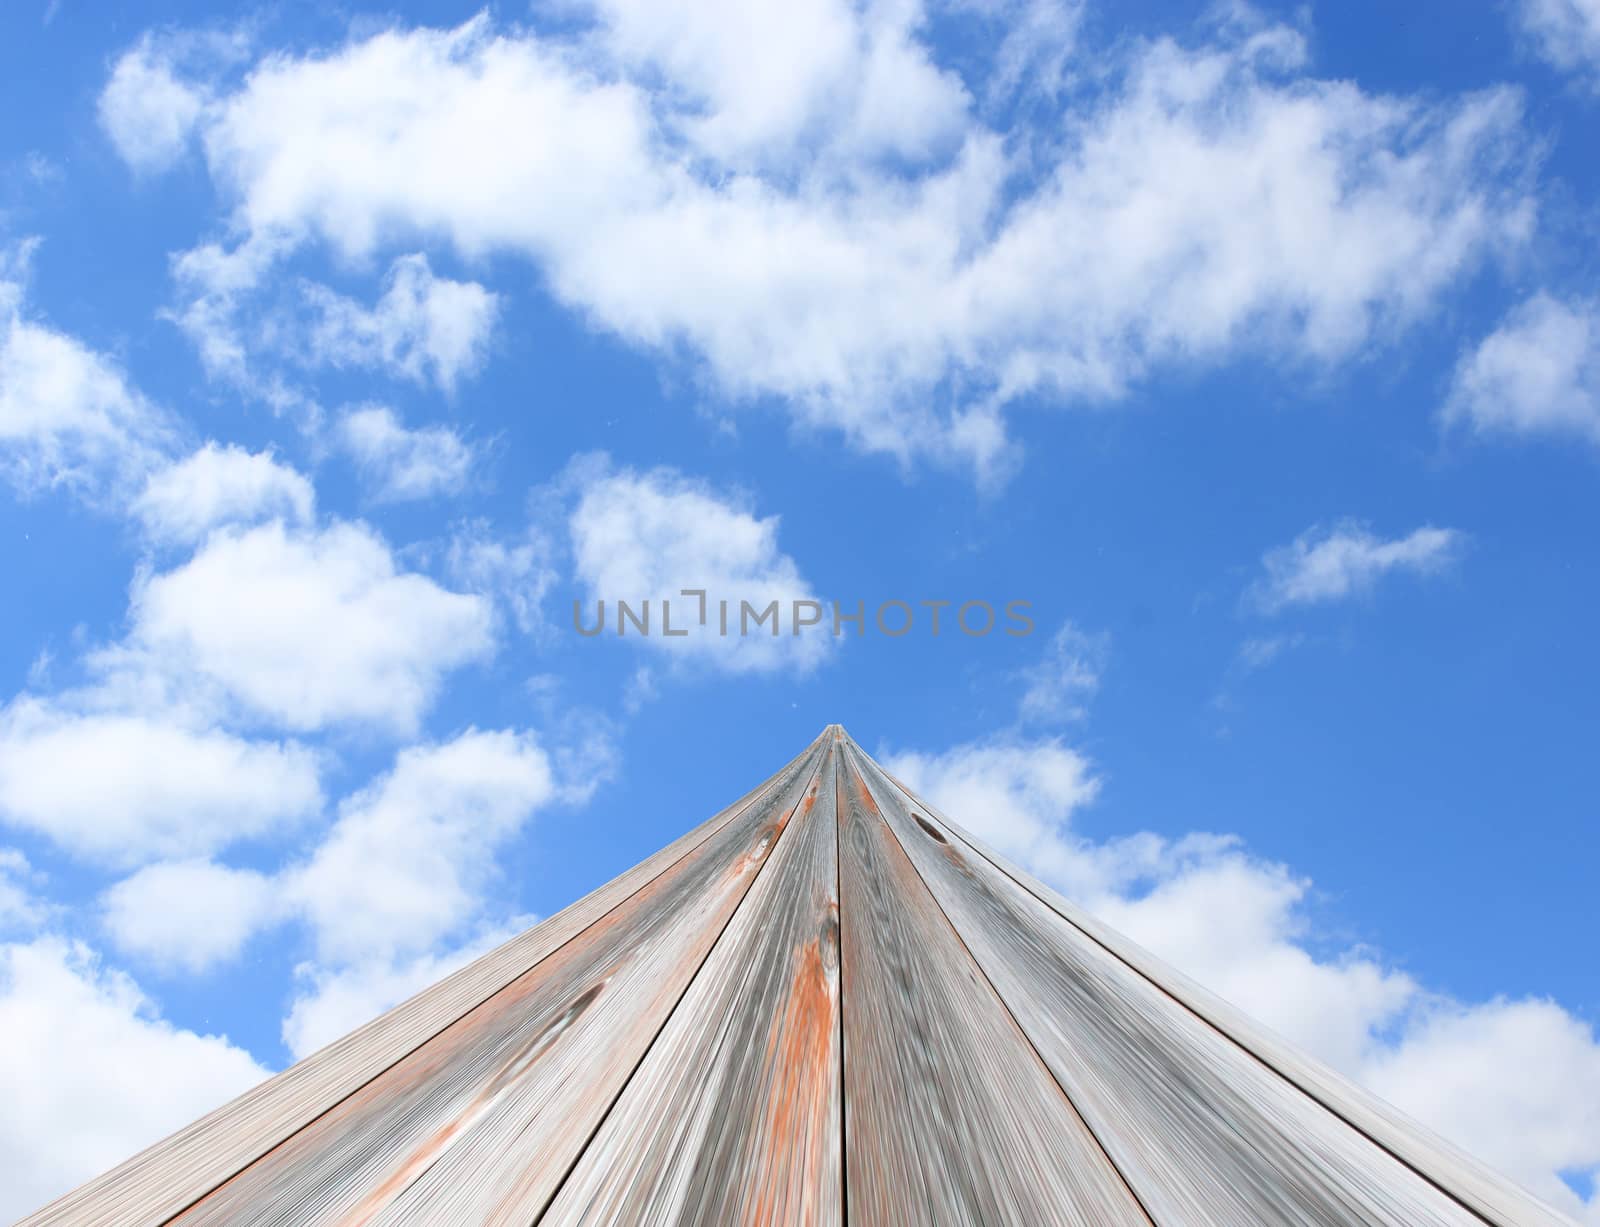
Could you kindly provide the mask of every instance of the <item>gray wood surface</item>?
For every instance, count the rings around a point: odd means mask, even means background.
[[[906,800],[863,754],[854,757],[891,829],[1019,1024],[1156,1221],[1456,1227],[1481,1221],[1361,1134],[1094,943],[1086,942],[1062,918],[985,858],[961,847],[953,831]]]
[[[420,1046],[591,925],[815,759],[822,745],[821,736],[792,762],[737,801],[625,873],[417,995],[26,1218],[17,1227],[153,1227],[162,1224]]]
[[[1015,1224],[1019,1227],[1059,1224],[1105,1227],[1149,1221],[968,954],[884,822],[854,765],[840,760],[839,798],[842,961],[844,1001],[846,1183],[850,1221],[869,1225]]]
[[[1572,1220],[1393,1107],[1300,1050],[1034,878],[983,843],[873,761],[872,766],[895,787],[911,807],[932,818],[956,845],[993,865],[1071,926],[1074,938],[1098,946],[1158,989],[1172,1004],[1188,1010],[1258,1060],[1268,1070],[1300,1090],[1401,1161],[1407,1167],[1473,1211],[1476,1220],[1508,1227],[1577,1227]]]
[[[239,1224],[262,1225],[484,1223],[525,1225],[537,1217],[665,1021],[770,853],[816,770],[815,756],[728,824],[540,963],[176,1218],[181,1227]]]
[[[797,813],[695,981],[542,1221],[549,1224],[734,1223],[839,1224],[843,1218],[836,791],[831,753]]]
[[[1229,1007],[997,855],[881,769],[835,724],[794,761],[734,805],[578,903],[23,1222],[26,1226],[260,1225],[605,1224],[1120,1225],[1554,1227],[1566,1219]]]

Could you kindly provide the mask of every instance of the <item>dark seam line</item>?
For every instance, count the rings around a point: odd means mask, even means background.
[[[937,814],[967,848],[1048,908],[1051,912],[1096,946],[1167,997],[1183,1010],[1287,1083],[1468,1213],[1491,1227],[1516,1227],[1473,1205],[1467,1196],[1459,1194],[1396,1151],[1319,1094],[1279,1067],[1244,1041],[1185,1001],[1172,990],[1134,964],[1062,912],[1044,896],[971,841],[959,827],[945,819],[941,811],[917,797],[903,783],[884,773],[907,798]]]
[[[664,1030],[742,906],[750,891],[772,862],[784,837],[788,834],[796,812],[803,802],[807,789],[804,785],[799,792],[781,831],[727,917],[692,974],[688,977],[678,998],[664,1016],[659,1027],[578,1151],[560,1180],[530,1222],[530,1227],[538,1223],[553,1205],[588,1149],[631,1084],[638,1071],[649,1057]],[[806,777],[807,784],[819,774],[822,764],[816,764]]]
[[[839,807],[842,801],[837,756],[833,758],[835,794],[834,816],[835,828],[835,884],[838,918],[837,948],[839,999],[838,1022],[839,1053],[838,1060],[839,1095],[840,1179],[841,1223],[847,1227],[849,1222],[848,1178],[847,1086],[845,1076],[846,1051],[844,955],[844,928],[846,921],[843,903],[842,825],[839,818]],[[838,745],[838,733],[834,742]]]
[[[993,983],[986,970],[971,950],[917,866],[914,859],[907,853],[892,825],[884,818],[884,825],[923,886],[925,890],[961,947],[1042,1068],[1057,1086],[1065,1101],[1103,1156],[1151,1227],[1156,1227],[1156,1220],[1123,1171],[1113,1158],[1099,1135],[1084,1116],[1067,1090],[1016,1018],[1009,1005]],[[859,773],[868,789],[867,773],[858,768]]]
[[[757,787],[743,803],[737,802],[727,820],[666,865],[609,909],[500,985],[487,996],[444,1024],[364,1081],[331,1103],[233,1172],[192,1199],[182,1207],[160,1221],[160,1227],[173,1223],[201,1202],[236,1179],[318,1121],[456,1024],[483,1007],[595,924],[626,904],[638,894],[681,863],[762,801],[773,787],[781,786],[781,780],[795,764],[800,763],[815,752],[816,742],[783,769],[768,783]],[[583,902],[580,898],[568,907],[574,907]],[[561,916],[559,912],[549,920]],[[604,890],[604,884],[595,890]]]

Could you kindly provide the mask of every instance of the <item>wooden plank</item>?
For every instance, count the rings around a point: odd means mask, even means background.
[[[822,735],[791,762],[736,802],[625,873],[537,925],[477,959],[394,1008],[19,1222],[18,1227],[156,1227],[187,1207],[510,983],[701,845],[763,797],[787,784],[822,752]]]
[[[853,764],[839,763],[840,864],[847,1201],[851,1224],[1083,1225],[1146,1224],[1150,1222],[968,954],[885,824]]]
[[[835,785],[830,759],[698,975],[540,1224],[841,1224],[843,1215],[838,957],[837,831]]]
[[[1069,926],[985,859],[965,853],[935,819],[911,811],[870,760],[851,749],[886,819],[951,923],[1098,1139],[1158,1223],[1297,1224],[1471,1227],[1482,1221]]]
[[[498,1133],[509,1127],[533,1132],[547,1142],[549,1164],[527,1174],[532,1182],[560,1177],[647,1045],[760,866],[821,758],[820,741],[752,805],[505,987],[207,1195],[175,1220],[180,1224],[378,1222],[399,1206],[416,1204],[416,1185],[442,1166],[492,1155]],[[489,1193],[467,1172],[442,1200]],[[489,1213],[462,1217],[442,1208],[430,1222],[491,1221]]]
[[[1204,1083],[1186,1086],[1183,1098],[1267,1114],[1250,1143],[1273,1173],[1302,1182],[1313,1179],[1304,1164],[1328,1163],[1320,1195],[1352,1210],[1321,1209],[1321,1217],[1218,1218],[1214,1221],[1406,1222],[1487,1222],[1513,1227],[1558,1227],[1571,1221],[1270,1032],[999,856],[856,749],[872,778],[880,779],[947,841],[937,854],[965,876],[966,903],[935,866],[925,837],[918,864],[943,881],[950,908],[974,912],[956,923],[993,966],[1024,965],[997,982],[1063,1081],[1084,1080],[1120,1041],[1089,1022],[1093,1037],[1076,1036],[1042,996],[1097,996],[1087,1008],[1166,1018],[1173,1025],[1138,1042],[1186,1045],[1183,1069],[1143,1070],[1142,1081],[1180,1087],[1199,1076]],[[1146,1172],[1107,1140],[1142,1196],[1157,1167],[1171,1198],[1202,1197],[1198,1170],[1180,1181],[1172,1170],[1184,1146],[1198,1148],[1189,1166],[1239,1162],[1192,1106],[1168,1105],[1183,1119],[1181,1134],[1145,1147]],[[1101,1093],[1074,1097],[1093,1120],[1102,1112],[1149,1113],[1150,1104],[1130,1099],[1128,1087],[1101,1073]],[[1281,1095],[1270,1091],[1273,1081],[1292,1088],[1370,1145],[1358,1159],[1359,1144],[1331,1138],[1312,1112],[1286,1108]],[[1234,1204],[1267,1204],[1287,1191],[1260,1188],[1238,1176],[1232,1186]],[[1108,1133],[1135,1128],[1126,1121],[1102,1125]],[[1450,1203],[1419,1193],[1419,1184],[1440,1192]],[[1261,1100],[1248,1110],[1239,1102],[1241,1095]],[[1041,975],[1056,983],[1048,988],[1033,978]]]

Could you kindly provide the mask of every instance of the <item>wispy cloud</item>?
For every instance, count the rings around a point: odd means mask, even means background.
[[[413,500],[459,492],[468,481],[476,456],[473,448],[452,429],[442,426],[407,428],[390,408],[369,404],[347,410],[340,417],[334,434],[339,446],[353,457],[372,487],[374,497],[382,501]]]
[[[1537,52],[1553,66],[1580,79],[1591,89],[1600,92],[1600,0],[1519,0],[1511,7],[1522,31]]]
[[[1424,526],[1401,538],[1385,540],[1357,521],[1344,520],[1329,528],[1313,527],[1287,545],[1269,550],[1261,559],[1266,575],[1246,589],[1245,604],[1265,613],[1275,613],[1286,607],[1334,602],[1367,592],[1386,574],[1401,572],[1425,575],[1441,572],[1454,562],[1464,545],[1466,537],[1456,530]]]
[[[1019,717],[1024,721],[1069,720],[1083,717],[1085,704],[1099,688],[1100,678],[1109,650],[1109,637],[1103,634],[1087,634],[1068,621],[1057,630],[1042,658],[1022,671],[1026,688],[1019,705]]]

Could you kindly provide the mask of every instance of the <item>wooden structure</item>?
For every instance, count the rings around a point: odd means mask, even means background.
[[[29,1218],[26,1226],[417,1224],[801,1223],[1042,1225],[1227,1224],[1547,1225],[1567,1220],[1263,1030],[997,856],[887,774],[833,725],[798,757],[754,791],[621,877],[398,1007]]]

